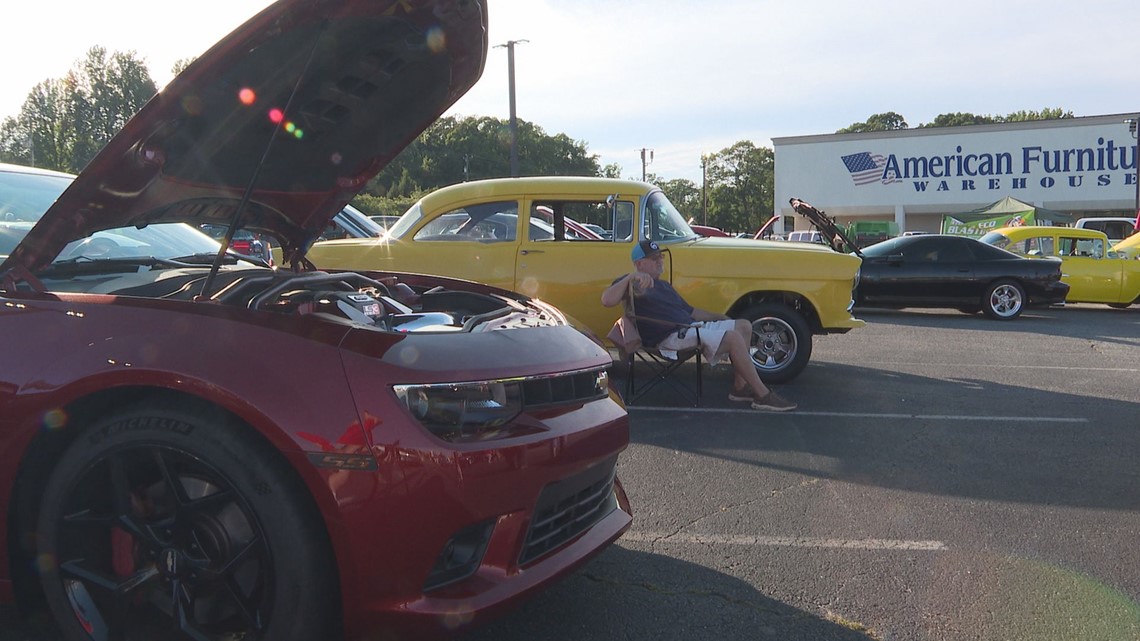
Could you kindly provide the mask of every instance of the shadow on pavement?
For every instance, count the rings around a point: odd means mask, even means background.
[[[767,597],[746,582],[702,566],[662,555],[633,550],[614,545],[576,572],[490,624],[459,637],[459,641],[541,641],[545,640],[608,641],[615,639],[643,639],[655,641],[734,640],[777,639],[781,641],[866,641],[876,638],[858,630],[857,625],[832,622]],[[57,641],[57,637],[36,626],[25,625],[17,619],[13,607],[0,607],[0,641]]]
[[[638,551],[615,545],[577,572],[494,623],[461,637],[461,641],[509,641],[642,639],[656,641],[692,641],[698,639],[721,641],[767,639],[786,641],[865,641],[876,638],[853,623],[833,622],[768,597],[746,582],[703,566],[662,555]]]

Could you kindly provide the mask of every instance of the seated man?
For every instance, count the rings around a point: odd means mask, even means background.
[[[759,377],[750,356],[751,324],[747,319],[732,320],[726,316],[694,308],[685,301],[667,281],[659,280],[665,264],[657,242],[646,240],[633,247],[632,256],[636,270],[618,278],[602,293],[601,302],[606,308],[620,305],[632,283],[634,294],[634,310],[643,344],[662,350],[679,351],[697,346],[697,332],[687,331],[689,325],[697,321],[703,321],[699,334],[702,352],[711,365],[726,356],[734,369],[734,386],[728,398],[733,401],[750,401],[754,410],[790,411],[798,406],[768,389]],[[652,319],[666,323],[646,322],[642,319]]]

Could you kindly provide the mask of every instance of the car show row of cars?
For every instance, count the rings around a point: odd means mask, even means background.
[[[502,612],[599,554],[631,525],[632,510],[616,469],[630,436],[627,410],[609,383],[610,354],[550,303],[484,284],[423,274],[318,270],[304,258],[306,249],[320,238],[372,176],[471,87],[482,74],[487,48],[487,4],[461,1],[342,0],[336,3],[282,0],[269,6],[196,59],[138,112],[77,176],[28,167],[0,166],[0,578],[0,602],[52,628],[43,638],[83,641],[430,638],[457,634]],[[288,268],[243,253],[268,238]]]
[[[343,0],[336,5],[279,0],[185,67],[77,176],[28,167],[0,166],[0,497],[0,602],[17,602],[24,612],[46,611],[65,640],[427,638],[456,634],[497,615],[591,559],[630,527],[633,511],[616,470],[630,437],[625,403],[610,380],[611,355],[602,339],[616,318],[599,294],[631,266],[631,247],[654,239],[665,250],[665,275],[690,304],[752,322],[754,366],[770,384],[791,381],[809,365],[815,337],[859,329],[855,305],[947,306],[1007,321],[1028,307],[1077,300],[1124,306],[1138,302],[1140,279],[1132,238],[1109,250],[1101,238],[999,230],[982,241],[937,235],[901,237],[864,248],[845,243],[830,217],[800,200],[797,208],[829,241],[805,243],[698,235],[661,189],[644,182],[590,177],[534,177],[465,182],[428,193],[397,220],[373,221],[347,203],[386,163],[466,92],[481,75],[488,50],[486,5],[460,1]]]

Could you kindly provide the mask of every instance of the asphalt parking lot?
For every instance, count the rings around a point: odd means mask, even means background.
[[[1027,312],[1019,321],[1003,322],[942,310],[859,310],[869,325],[844,336],[818,337],[812,363],[800,378],[777,389],[801,406],[792,414],[757,413],[727,401],[728,371],[715,368],[706,378],[706,403],[699,409],[676,407],[666,392],[630,410],[632,442],[620,461],[620,472],[636,512],[632,530],[592,562],[498,621],[463,637],[464,641],[601,640],[875,640],[1136,641],[1140,636],[1140,559],[1134,551],[1140,524],[1140,310],[1075,304],[1065,309]],[[0,640],[38,641],[0,609]]]
[[[619,468],[635,510],[634,525],[624,538],[579,572],[499,621],[464,638],[470,641],[550,639],[743,640],[1091,640],[1140,640],[1140,560],[1134,552],[1140,519],[1140,311],[1072,304],[1067,309],[1032,311],[1017,321],[1001,322],[944,310],[858,310],[868,325],[845,336],[821,337],[805,375],[778,390],[801,405],[788,415],[759,414],[727,401],[728,371],[716,370],[707,379],[705,408],[671,408],[668,393],[645,403],[665,409],[631,408],[632,443]]]

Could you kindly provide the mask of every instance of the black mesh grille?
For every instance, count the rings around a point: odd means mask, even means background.
[[[616,457],[593,467],[574,477],[548,485],[540,495],[520,559],[520,564],[526,564],[555,549],[589,528],[610,513],[617,505],[613,489]]]
[[[532,409],[550,405],[556,405],[587,401],[605,397],[609,393],[604,379],[599,380],[599,371],[587,371],[524,381],[523,386],[523,403],[525,409]]]

